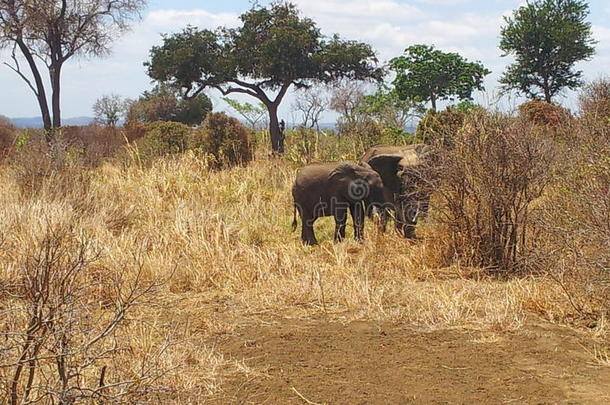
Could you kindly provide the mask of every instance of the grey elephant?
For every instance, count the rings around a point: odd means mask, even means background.
[[[360,159],[361,164],[368,164],[381,176],[384,186],[384,196],[386,203],[381,222],[381,228],[385,230],[388,219],[393,211],[396,230],[406,238],[415,238],[415,228],[418,218],[427,215],[430,200],[431,188],[427,180],[433,160],[432,148],[424,143],[403,146],[395,146],[379,145],[369,148]]]
[[[355,238],[360,241],[363,237],[364,218],[367,213],[371,217],[375,210],[381,208],[384,203],[383,185],[380,175],[368,165],[362,165],[340,162],[331,163],[316,163],[305,166],[298,171],[292,190],[295,210],[293,224],[293,231],[297,226],[296,210],[298,211],[302,222],[302,229],[301,236],[303,243],[310,245],[317,244],[313,227],[315,220],[320,217],[333,216],[335,220],[334,240],[338,242],[345,238],[345,233],[348,210],[353,218]]]

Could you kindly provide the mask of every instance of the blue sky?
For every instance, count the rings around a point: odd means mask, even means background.
[[[305,15],[314,19],[326,35],[338,33],[344,38],[364,41],[373,45],[382,61],[398,55],[408,46],[417,43],[433,44],[444,50],[459,52],[471,60],[478,60],[494,72],[486,79],[486,91],[476,95],[476,100],[484,104],[493,104],[497,98],[497,80],[510,60],[502,57],[497,45],[502,16],[507,15],[525,1],[517,0],[295,0]],[[91,115],[91,106],[100,95],[114,93],[126,97],[134,98],[152,86],[142,64],[147,58],[150,47],[161,42],[160,34],[178,31],[188,24],[208,28],[238,24],[238,15],[251,6],[248,0],[205,1],[188,0],[182,1],[152,0],[141,21],[134,25],[133,30],[115,43],[112,56],[102,59],[70,61],[64,70],[62,104],[64,117]],[[593,24],[595,37],[599,42],[594,60],[579,65],[589,81],[610,72],[610,0],[592,0],[590,20]],[[39,116],[35,99],[24,83],[5,66],[0,66],[0,82],[3,86],[0,101],[0,114],[12,117]],[[207,92],[219,110],[227,110],[217,91]],[[290,122],[290,106],[294,96],[290,95],[279,112]],[[575,106],[575,95],[567,92],[562,102],[571,108]],[[509,108],[519,100],[502,99],[503,106]],[[325,116],[326,121],[334,120],[334,116],[330,113]],[[0,62],[8,56],[4,51],[0,56]]]

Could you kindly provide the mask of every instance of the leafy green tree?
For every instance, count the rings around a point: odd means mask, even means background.
[[[375,94],[365,96],[360,107],[361,112],[371,117],[386,127],[390,127],[398,130],[403,131],[410,120],[415,117],[422,116],[425,112],[424,107],[419,103],[408,100],[401,99],[398,95],[396,91],[383,85]]]
[[[483,78],[491,72],[478,62],[470,62],[457,53],[449,53],[438,50],[432,46],[422,45],[413,45],[405,50],[405,54],[390,61],[390,68],[397,73],[393,83],[400,98],[404,100],[410,100],[416,103],[431,103],[432,108],[436,110],[438,100],[470,99],[474,90],[483,90]]]
[[[188,99],[183,98],[176,94],[174,90],[165,85],[160,85],[155,87],[152,91],[145,91],[138,100],[131,102],[127,116],[127,121],[151,122],[160,121],[170,121],[183,123],[191,126],[201,124],[208,113],[212,111],[212,102],[205,94],[201,93],[195,97]]]
[[[230,98],[226,97],[222,99],[234,110],[247,121],[251,128],[255,130],[258,124],[264,117],[266,113],[266,108],[264,104],[260,103],[254,105],[247,102],[242,103]]]
[[[232,29],[220,27],[216,32],[187,27],[183,32],[164,37],[164,44],[151,48],[150,61],[146,63],[149,76],[155,80],[171,83],[174,87],[182,89],[186,97],[192,97],[209,87],[216,88],[225,96],[234,93],[247,94],[259,100],[268,110],[272,148],[275,153],[283,153],[284,141],[278,118],[278,108],[290,87],[307,88],[314,82],[332,82],[345,77],[358,80],[381,77],[380,70],[376,66],[375,54],[369,45],[353,41],[343,41],[337,35],[325,40],[313,20],[301,16],[295,5],[283,2],[276,2],[266,7],[255,5],[241,16],[242,26]]]
[[[521,7],[514,12],[512,17],[505,17],[506,25],[502,28],[500,47],[505,56],[512,55],[517,60],[509,66],[500,80],[505,90],[515,90],[532,98],[543,96],[546,102],[551,103],[554,96],[564,88],[575,89],[582,85],[582,72],[574,69],[576,62],[590,59],[594,53],[595,42],[592,38],[591,24],[585,20],[589,14],[589,6],[585,0],[536,0]]]

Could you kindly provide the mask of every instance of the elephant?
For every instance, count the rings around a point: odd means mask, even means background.
[[[317,245],[313,227],[315,220],[320,217],[333,216],[335,220],[334,241],[338,242],[344,239],[347,219],[347,211],[350,211],[354,225],[354,235],[357,240],[362,240],[365,214],[372,218],[375,211],[380,210],[384,203],[383,185],[380,175],[367,164],[360,165],[343,162],[332,162],[328,163],[315,163],[302,167],[297,173],[292,192],[294,203],[294,217],[292,225],[294,231],[297,226],[296,212],[298,211],[302,222],[301,239],[305,245]]]
[[[360,164],[368,164],[381,176],[384,187],[383,191],[386,204],[382,214],[381,229],[385,230],[391,211],[395,213],[394,217],[396,230],[406,238],[415,238],[415,228],[418,218],[427,216],[431,191],[427,181],[427,170],[431,167],[434,155],[430,146],[423,144],[412,144],[414,145],[398,146],[379,145],[369,148],[360,159]]]

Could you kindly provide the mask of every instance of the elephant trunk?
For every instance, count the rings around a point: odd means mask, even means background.
[[[292,228],[292,232],[294,232],[296,230],[297,226],[297,220],[296,215],[297,207],[295,203],[293,206],[293,217]]]

